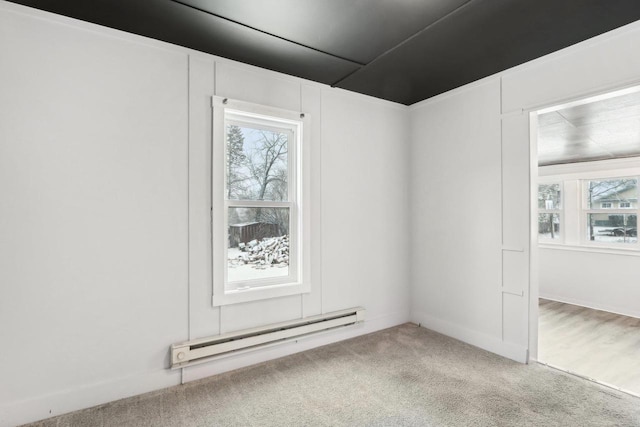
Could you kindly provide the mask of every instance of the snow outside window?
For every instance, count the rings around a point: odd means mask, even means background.
[[[584,206],[585,233],[587,242],[612,246],[623,246],[638,243],[637,233],[638,195],[638,177],[616,178],[596,180],[584,180],[583,184],[585,197]]]
[[[308,213],[304,210],[308,200],[308,181],[304,161],[308,154],[308,141],[304,140],[304,128],[309,119],[303,114],[236,101],[213,98],[214,119],[212,220],[213,224],[214,306],[309,292],[309,241],[303,237],[308,234]]]

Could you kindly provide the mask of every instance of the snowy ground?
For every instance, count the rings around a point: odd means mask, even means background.
[[[559,241],[559,240],[561,236],[556,232],[554,235],[553,240],[550,233],[539,233],[538,235],[540,239],[546,239],[555,241]]]
[[[595,242],[601,242],[624,243],[633,243],[637,242],[637,236],[617,236],[609,235],[610,233],[606,230],[609,230],[620,227],[594,227]]]
[[[617,227],[606,227],[596,226],[594,228],[595,242],[612,243],[637,243],[637,236],[618,236],[610,235],[611,233],[607,231]],[[559,236],[557,232],[552,240],[550,233],[540,233],[539,238],[543,239],[547,239],[554,241],[559,241],[561,236]]]
[[[236,281],[240,281],[278,277],[286,276],[289,274],[288,267],[268,267],[265,269],[257,269],[250,265],[234,265],[230,262],[228,262],[228,282]],[[237,248],[228,248],[228,259],[231,260],[237,259],[237,256],[242,252]]]

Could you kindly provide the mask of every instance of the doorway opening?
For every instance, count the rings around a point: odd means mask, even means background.
[[[532,264],[538,284],[537,325],[537,361],[630,393],[640,396],[640,245],[637,232],[638,226],[640,183],[640,86],[541,110],[532,114],[532,130],[537,142],[537,170],[532,172],[537,182],[537,205],[532,206],[532,225],[537,227],[536,255]]]

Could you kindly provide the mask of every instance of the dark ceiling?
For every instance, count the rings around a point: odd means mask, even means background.
[[[161,40],[246,63],[408,105],[563,48],[640,19],[640,0],[147,0],[11,0],[17,3]]]

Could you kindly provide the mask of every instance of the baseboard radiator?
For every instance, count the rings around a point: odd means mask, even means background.
[[[344,310],[306,318],[276,324],[229,333],[213,337],[194,340],[171,345],[171,369],[177,369],[192,365],[206,362],[227,355],[240,353],[270,346],[320,332],[348,326],[364,321],[365,311],[361,306],[353,309]]]

